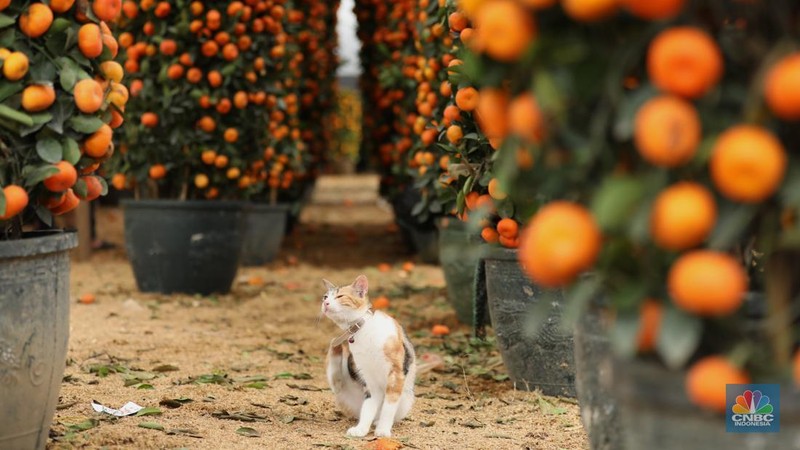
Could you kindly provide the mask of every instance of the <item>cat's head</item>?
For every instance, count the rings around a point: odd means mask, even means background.
[[[368,291],[368,281],[365,275],[359,275],[352,284],[340,287],[338,287],[329,281],[323,279],[324,284],[327,291],[323,297],[321,307],[321,312],[339,325],[343,325],[357,320],[369,309],[370,303],[367,295]]]

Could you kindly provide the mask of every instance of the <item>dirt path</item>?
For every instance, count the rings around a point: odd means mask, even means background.
[[[446,301],[442,273],[439,267],[419,265],[409,272],[400,268],[409,257],[403,253],[398,234],[391,228],[391,213],[375,203],[374,196],[359,194],[354,201],[343,188],[340,203],[329,192],[304,212],[303,222],[285,242],[279,260],[266,267],[241,269],[232,294],[210,297],[146,295],[138,292],[122,249],[122,213],[114,208],[102,211],[101,237],[119,245],[116,249],[95,254],[90,262],[73,264],[72,296],[93,293],[98,300],[92,305],[72,304],[69,362],[49,448],[336,449],[375,448],[376,441],[345,438],[344,431],[353,424],[338,414],[324,376],[324,357],[327,343],[338,331],[326,318],[318,323],[322,276],[338,283],[347,283],[363,272],[370,278],[372,296],[387,295],[391,301],[389,312],[399,318],[409,332],[419,354],[436,354],[445,360],[444,368],[419,377],[416,404],[410,418],[394,427],[395,438],[407,448],[440,449],[587,449],[577,405],[533,393],[515,390],[508,380],[494,343],[470,343],[468,326],[459,325]],[[160,415],[116,419],[95,413],[89,404],[92,399],[116,409],[128,401],[159,409]],[[448,324],[454,332],[448,338],[435,338],[428,332],[434,323]],[[376,267],[383,262],[391,264],[391,271],[381,273]]]

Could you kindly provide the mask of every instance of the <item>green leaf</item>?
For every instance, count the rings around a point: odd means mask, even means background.
[[[48,128],[59,134],[64,134],[63,123],[73,114],[75,107],[73,100],[66,96],[62,96],[49,110],[52,115],[52,119],[48,124]]]
[[[95,419],[87,419],[82,422],[75,424],[68,424],[67,429],[71,431],[76,431],[76,432],[89,430],[99,425],[99,421]]]
[[[79,178],[73,187],[74,193],[80,198],[85,198],[88,194],[88,187],[85,181],[81,178]],[[138,379],[133,384],[140,382]]]
[[[0,28],[4,28],[15,24],[15,19],[11,17],[4,14],[0,14]]]
[[[596,298],[600,292],[602,285],[599,278],[593,275],[588,275],[583,277],[573,286],[569,289],[565,295],[567,301],[562,316],[562,330],[567,331],[572,330],[575,325],[588,308],[592,300]]]
[[[107,181],[102,177],[96,177],[99,181],[102,187],[101,196],[104,196],[108,194],[109,189]]]
[[[6,211],[6,200],[4,192],[2,188],[0,188],[0,216],[4,215]]]
[[[60,83],[63,89],[68,92],[72,92],[75,84],[78,80],[79,67],[69,58],[63,57],[58,60],[62,63],[62,68],[60,74]]]
[[[20,131],[20,136],[24,137],[37,132],[46,124],[52,120],[53,116],[48,112],[45,112],[36,114],[30,116],[33,122],[33,125],[24,129]]]
[[[3,79],[0,83],[0,102],[4,101],[10,97],[22,91],[24,87],[23,83],[19,81],[15,82],[10,82]]]
[[[665,305],[656,345],[657,352],[661,356],[668,368],[675,370],[682,368],[695,352],[699,344],[703,329],[703,324],[699,317],[685,313],[671,305]]]
[[[79,145],[74,139],[70,138],[65,138],[62,144],[63,159],[73,165],[77,164],[81,157]]]
[[[156,422],[143,422],[138,424],[138,427],[148,429],[163,431],[165,430],[164,426]]]
[[[153,407],[146,407],[136,413],[136,416],[144,416],[157,415],[161,415],[162,413],[163,412],[159,409],[161,408]]]
[[[605,179],[592,202],[592,212],[599,225],[603,230],[610,231],[618,230],[627,224],[634,209],[641,200],[645,192],[641,182],[635,178],[629,177],[614,177]]]
[[[28,127],[33,126],[34,122],[30,115],[21,112],[16,110],[9,107],[4,104],[0,104],[0,117],[3,117],[19,123],[23,125]]]
[[[756,207],[752,205],[732,205],[734,206],[722,207],[719,215],[716,226],[708,240],[708,246],[713,249],[724,250],[728,249],[735,244],[750,223],[754,218],[757,211]]]
[[[236,430],[237,434],[248,437],[259,437],[262,435],[258,431],[250,427],[241,427]]]
[[[40,183],[46,178],[59,172],[59,169],[53,165],[48,164],[37,167],[29,172],[25,177],[24,182],[25,187],[31,188]]]
[[[67,122],[68,126],[79,133],[89,134],[96,132],[104,123],[100,118],[92,116],[82,115],[82,114],[71,117]]]
[[[639,324],[638,315],[633,313],[619,313],[611,329],[610,339],[611,345],[615,353],[623,358],[631,358],[636,354],[637,348],[637,339],[639,328]]]
[[[62,17],[59,17],[54,20],[50,28],[49,33],[54,33],[52,32],[58,33],[62,32],[70,27],[74,23],[70,20]]]
[[[52,163],[57,163],[61,161],[63,156],[62,146],[58,141],[52,138],[40,139],[36,144],[36,149],[37,153],[44,161]]]

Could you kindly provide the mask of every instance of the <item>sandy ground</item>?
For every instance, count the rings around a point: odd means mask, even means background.
[[[100,236],[118,247],[93,254],[91,261],[73,264],[71,327],[68,365],[48,448],[332,449],[391,448],[394,443],[410,449],[588,449],[575,401],[565,401],[515,389],[507,377],[494,341],[472,342],[469,327],[458,324],[445,298],[444,281],[440,267],[417,265],[410,272],[400,268],[409,259],[392,224],[391,212],[363,193],[374,185],[374,179],[365,179],[362,190],[352,188],[350,179],[337,197],[335,180],[326,180],[324,195],[304,211],[302,223],[285,241],[279,259],[266,267],[241,268],[232,294],[210,297],[149,295],[138,292],[124,252],[121,211],[109,207],[100,211]],[[338,414],[325,378],[324,359],[327,344],[339,331],[326,319],[319,320],[319,300],[323,292],[321,277],[344,285],[363,272],[369,277],[371,296],[386,295],[392,302],[388,312],[398,318],[408,331],[419,355],[442,357],[445,366],[417,378],[417,401],[410,417],[394,427],[393,442],[346,438],[343,433],[355,422]],[[154,415],[118,418],[93,412],[91,399],[116,409],[130,400],[153,410]],[[453,334],[444,338],[430,335],[432,324],[448,324]],[[87,292],[96,295],[96,303],[85,305],[76,300]],[[392,265],[387,273],[377,270],[380,262]]]

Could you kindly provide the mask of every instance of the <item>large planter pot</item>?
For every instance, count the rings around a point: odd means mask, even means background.
[[[613,356],[608,334],[610,327],[609,317],[600,302],[595,300],[576,323],[574,330],[575,385],[580,407],[582,422],[589,437],[591,450],[619,450],[623,448],[619,419],[619,410],[616,399],[610,390],[613,383]]]
[[[138,288],[143,292],[201,294],[224,293],[229,291],[236,275],[244,239],[245,212],[249,205],[238,202],[153,200],[123,201],[126,249],[133,269]]]
[[[53,232],[49,233],[32,233],[20,240],[0,242],[0,449],[44,449],[47,441],[51,421],[57,405],[61,381],[65,367],[69,330],[69,277],[70,269],[69,250],[77,246],[77,238],[74,233]]]
[[[540,300],[553,301],[554,296],[560,299],[560,293],[545,295],[544,289],[532,282],[524,273],[518,261],[516,250],[498,248],[485,245],[482,263],[485,280],[485,293],[492,324],[502,356],[510,377],[517,387],[530,390],[540,389],[545,395],[575,397],[575,375],[572,334],[563,332],[560,321],[561,302],[555,301],[552,307],[539,309],[549,310],[549,316],[540,318],[544,324],[536,335],[532,336],[527,333],[525,324],[532,309]]]
[[[725,416],[707,412],[690,402],[685,393],[685,372],[671,372],[659,365],[649,362],[624,362],[615,361],[614,393],[618,398],[625,449],[685,450],[689,449],[720,450],[732,449],[751,450],[800,449],[800,396],[795,386],[780,385],[780,431],[776,433],[730,433],[726,431]]]
[[[442,218],[438,223],[439,233],[439,260],[443,270],[447,286],[447,294],[448,300],[453,307],[460,322],[471,325],[473,324],[473,303],[475,288],[474,278],[481,251],[480,242],[478,237],[468,233],[466,224],[454,218]]]
[[[256,266],[266,264],[275,260],[279,250],[286,231],[287,217],[290,209],[289,205],[281,204],[277,205],[261,204],[251,204],[245,215],[245,228],[244,243],[241,258],[241,264],[247,266]]]
[[[425,223],[420,223],[412,213],[413,206],[420,200],[419,192],[412,188],[408,188],[393,199],[392,204],[396,222],[400,230],[404,241],[411,251],[417,254],[422,263],[437,264],[439,260],[438,231],[435,224],[432,220]]]

